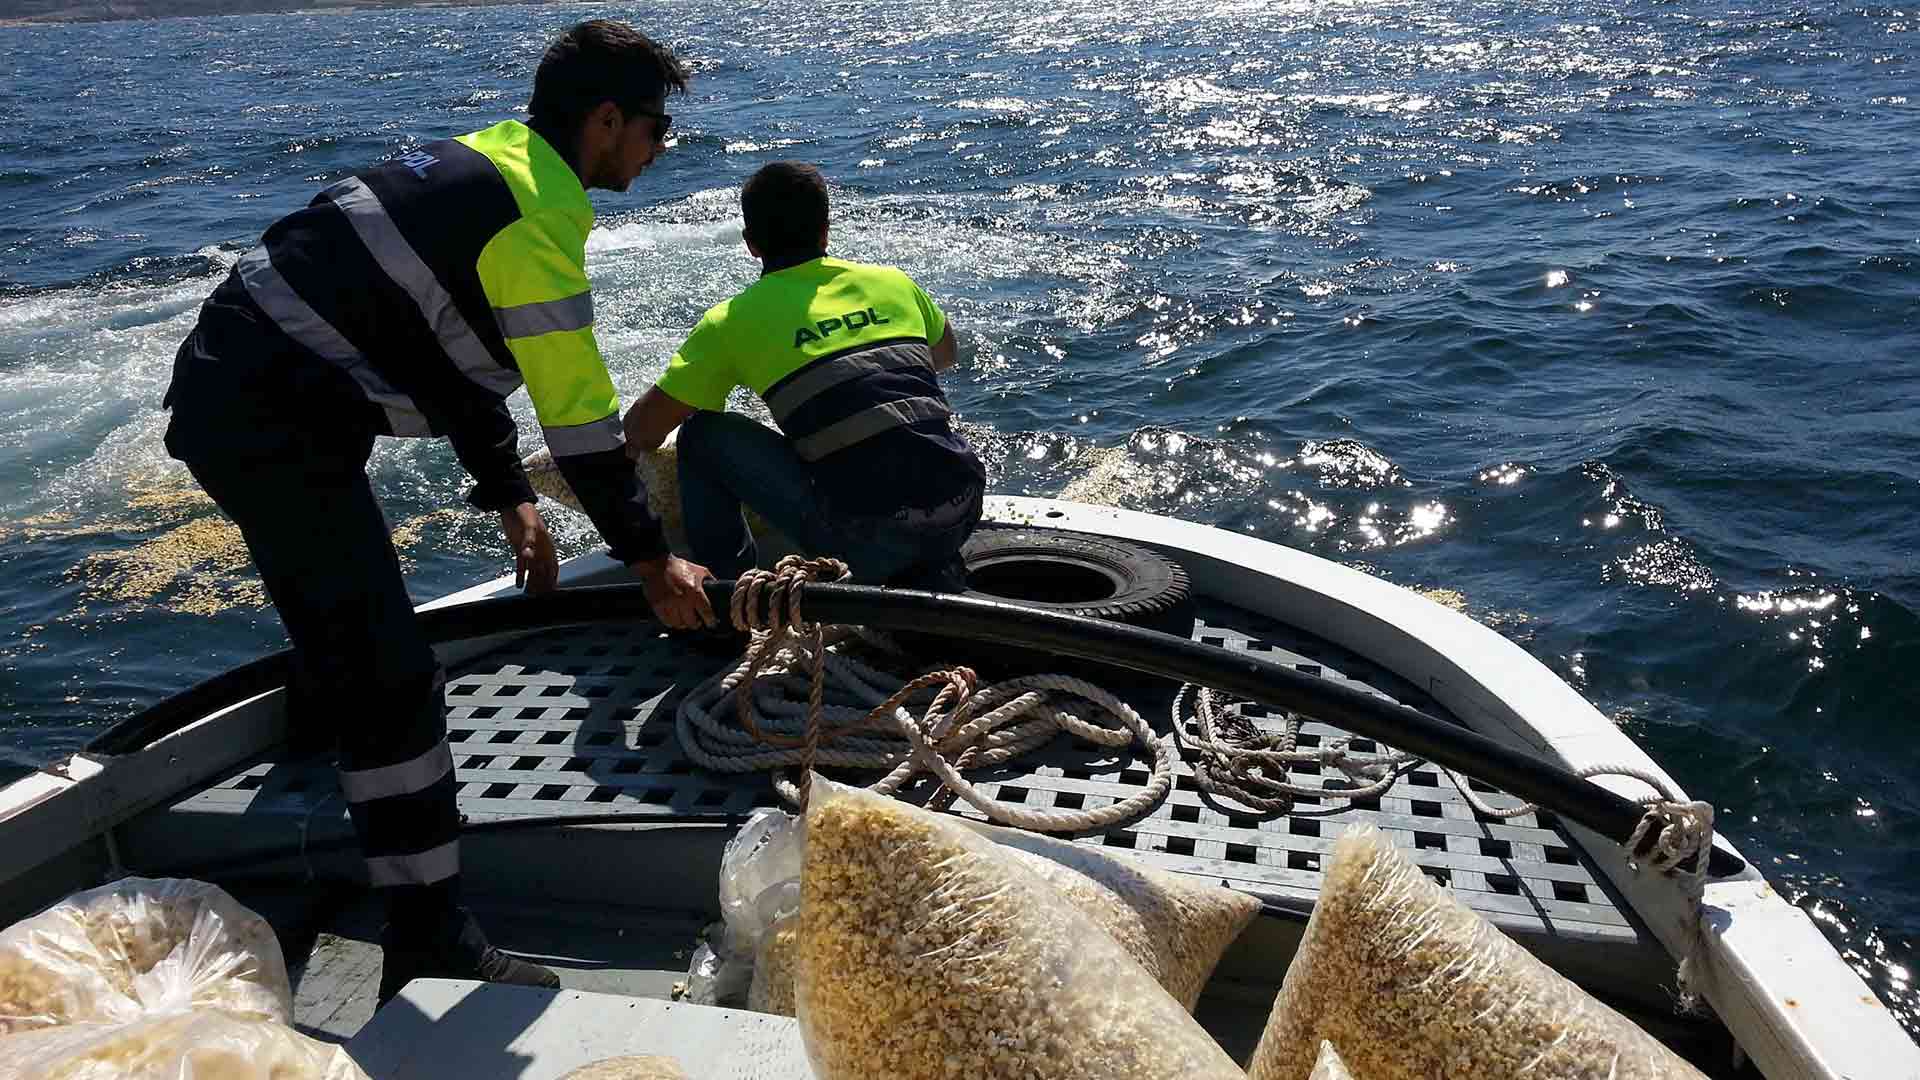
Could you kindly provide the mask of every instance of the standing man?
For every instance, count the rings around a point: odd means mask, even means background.
[[[938,305],[900,269],[827,257],[829,192],[818,169],[800,162],[775,162],[755,172],[742,189],[743,239],[763,270],[757,282],[707,312],[673,357],[667,370],[625,417],[628,445],[636,452],[658,447],[676,427],[682,509],[691,555],[723,577],[733,577],[756,564],[756,545],[740,513],[744,502],[811,555],[837,555],[860,581],[958,591],[966,586],[959,550],[981,517],[985,470],[950,422],[951,412],[935,374],[954,365],[955,334]],[[724,408],[736,385],[747,385],[767,403],[780,432]]]
[[[414,617],[387,527],[364,470],[376,436],[446,437],[474,482],[467,501],[499,515],[521,586],[536,593],[554,587],[558,561],[519,458],[516,427],[504,400],[524,383],[556,461],[611,551],[638,574],[655,613],[671,627],[709,625],[714,615],[699,587],[708,571],[669,555],[625,452],[618,398],[596,344],[584,251],[593,216],[587,188],[623,191],[664,149],[667,95],[686,90],[688,72],[668,49],[623,23],[599,20],[578,24],[551,43],[536,72],[528,124],[512,121],[424,147],[340,181],[270,228],[210,298],[175,360],[166,445],[239,527],[297,654],[288,707],[297,730],[323,728],[338,737],[342,786],[373,886],[386,896],[382,1003],[414,977],[457,977],[557,987],[552,971],[498,952],[460,903],[456,783],[444,725],[443,674]]]

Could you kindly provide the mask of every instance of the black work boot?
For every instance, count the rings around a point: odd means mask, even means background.
[[[395,996],[408,982],[420,978],[470,979],[479,981],[555,989],[561,987],[557,974],[543,966],[511,956],[492,946],[468,910],[456,908],[450,919],[426,931],[403,933],[392,924],[383,929],[381,937],[383,956],[382,973],[377,1002],[382,1007]]]

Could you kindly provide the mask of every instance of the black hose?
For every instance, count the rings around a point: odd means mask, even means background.
[[[1305,674],[1271,660],[1141,628],[972,596],[838,584],[809,584],[804,595],[805,615],[818,622],[856,624],[883,630],[911,630],[992,641],[1089,660],[1226,691],[1271,706],[1298,711],[1484,781],[1625,845],[1644,814],[1641,806],[1567,770],[1469,730],[1333,680]],[[651,621],[651,610],[638,584],[565,588],[543,596],[488,599],[421,613],[423,631],[434,642],[520,630],[619,620]],[[110,729],[87,747],[98,754],[134,750],[220,707],[283,684],[288,654],[280,653],[219,676]],[[1739,871],[1744,864],[1730,853],[1715,847],[1710,867],[1718,877]],[[711,581],[705,588],[717,611],[727,611],[735,583]]]

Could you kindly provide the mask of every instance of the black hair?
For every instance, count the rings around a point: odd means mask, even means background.
[[[613,101],[627,119],[657,107],[669,93],[686,91],[690,74],[670,49],[623,22],[598,19],[578,23],[554,40],[544,54],[535,75],[533,95],[529,104],[530,124],[566,153],[587,115],[605,101]]]
[[[828,222],[829,202],[827,184],[816,166],[800,162],[785,161],[766,164],[749,178],[741,192],[745,236],[767,260],[820,253],[821,235]]]

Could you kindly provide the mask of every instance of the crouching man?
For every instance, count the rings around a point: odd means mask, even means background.
[[[980,519],[984,479],[982,464],[954,429],[936,374],[956,362],[954,331],[930,297],[900,269],[828,258],[828,191],[817,168],[781,161],[755,172],[742,191],[745,246],[762,264],[761,278],[736,296],[710,309],[674,355],[665,374],[624,417],[629,454],[657,448],[676,427],[683,517],[692,560],[729,579],[756,565],[757,548],[741,512],[744,503],[809,554],[840,557],[860,582],[956,590],[965,585],[958,551]],[[741,384],[759,394],[780,427],[777,432],[742,414],[725,412],[728,395]]]

